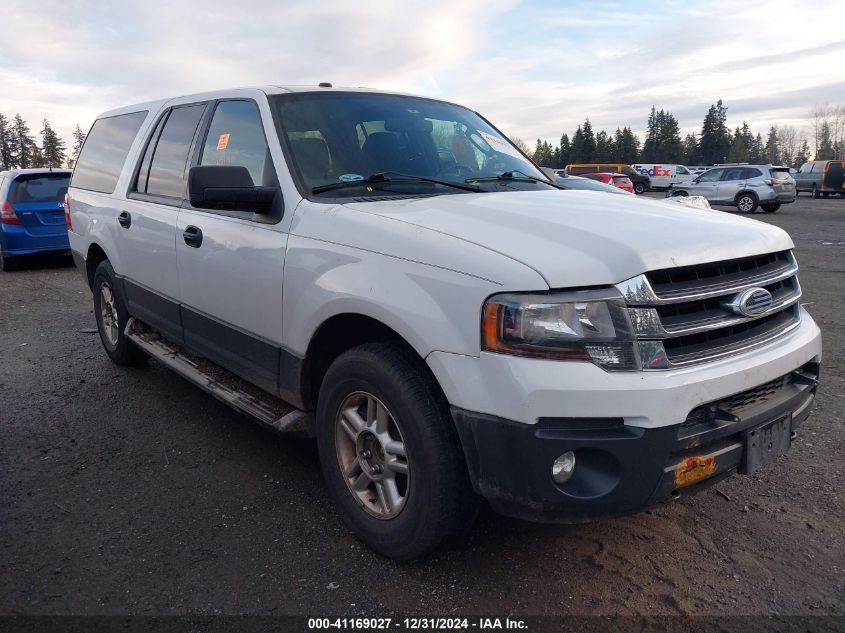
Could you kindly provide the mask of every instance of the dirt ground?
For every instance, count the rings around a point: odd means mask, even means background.
[[[342,528],[322,485],[314,442],[280,437],[257,427],[154,362],[141,369],[120,369],[109,362],[95,333],[91,297],[80,274],[64,259],[36,259],[18,273],[0,273],[0,615],[176,615],[180,614],[435,615],[732,615],[845,615],[845,356],[845,199],[812,200],[807,195],[775,214],[754,217],[785,228],[795,240],[805,301],[823,331],[825,350],[821,386],[815,409],[786,458],[753,477],[735,477],[695,497],[631,517],[578,526],[538,526],[483,513],[474,529],[421,562],[400,565],[372,553]]]

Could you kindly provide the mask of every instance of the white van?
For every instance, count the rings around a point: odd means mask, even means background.
[[[98,116],[84,143],[65,202],[73,257],[93,292],[94,315],[105,352],[117,365],[141,364],[152,358],[235,408],[276,430],[314,434],[328,491],[349,528],[376,551],[399,560],[421,556],[472,521],[483,497],[498,512],[526,519],[570,523],[634,512],[688,494],[733,473],[752,473],[783,455],[814,401],[821,357],[820,331],[802,304],[792,240],[783,230],[765,223],[629,196],[562,190],[491,124],[468,108],[432,99],[358,89],[269,86],[192,95],[125,107]],[[789,489],[789,470],[781,468],[768,486]],[[138,432],[153,432],[150,420],[137,420]]]
[[[684,183],[689,182],[695,177],[687,167],[677,164],[635,164],[633,168],[640,173],[650,177],[652,189],[666,189],[672,184]]]

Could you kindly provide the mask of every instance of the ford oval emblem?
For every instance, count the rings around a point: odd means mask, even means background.
[[[771,307],[773,303],[773,299],[771,293],[766,289],[759,287],[755,287],[746,290],[736,295],[731,302],[725,306],[738,315],[749,317],[758,316],[768,311]]]

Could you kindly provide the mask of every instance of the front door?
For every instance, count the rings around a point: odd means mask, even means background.
[[[703,196],[710,201],[717,200],[719,182],[724,172],[724,168],[715,168],[707,171],[697,178],[697,180],[684,187],[688,191],[690,195],[696,195]]]
[[[288,235],[279,226],[245,211],[212,211],[193,208],[187,202],[179,214],[176,247],[182,306],[182,320],[187,346],[268,391],[278,393],[282,331],[282,291],[284,259]],[[217,103],[201,145],[196,162],[201,165],[233,165],[247,167],[255,185],[278,187],[275,170],[268,148],[264,128],[256,103],[251,100],[225,100]]]

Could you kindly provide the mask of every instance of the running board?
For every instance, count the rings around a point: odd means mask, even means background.
[[[125,335],[138,347],[176,373],[234,409],[266,427],[282,433],[314,437],[314,425],[313,416],[296,408],[292,405],[267,393],[219,366],[186,350],[181,346],[165,339],[160,333],[130,316],[125,329]]]

